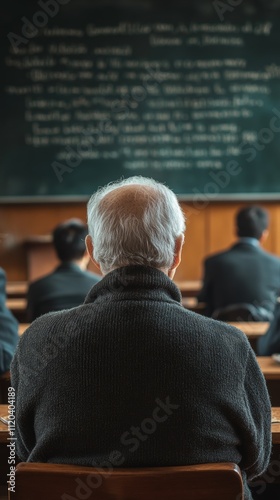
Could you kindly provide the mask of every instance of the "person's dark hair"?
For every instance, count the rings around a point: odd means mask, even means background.
[[[53,242],[56,252],[58,256],[61,261],[65,261],[78,260],[82,258],[85,252],[86,248],[85,243],[85,239],[88,232],[87,225],[78,219],[70,219],[59,225],[54,229],[53,234]]]
[[[268,228],[269,220],[268,212],[262,208],[258,206],[250,206],[242,209],[238,212],[236,220],[237,224],[237,233],[239,237],[250,237],[260,239],[264,231]]]

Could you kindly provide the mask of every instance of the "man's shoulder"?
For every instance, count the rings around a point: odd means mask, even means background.
[[[230,248],[211,254],[205,259],[205,265],[209,265],[208,266],[224,260],[228,258],[233,252],[233,247],[230,247]]]
[[[33,291],[38,290],[43,287],[45,287],[48,283],[52,281],[56,274],[56,271],[54,271],[50,273],[45,275],[38,279],[30,283],[29,288],[29,292],[30,290]]]
[[[239,345],[241,348],[246,350],[250,348],[249,342],[245,334],[239,329],[225,322],[220,321],[195,313],[184,310],[187,312],[186,320],[186,324],[192,328],[196,335],[199,335],[202,340],[206,342],[213,342],[218,349],[220,345],[229,346],[231,351]]]
[[[240,330],[226,322],[221,321],[201,315],[202,314],[192,313],[193,315],[193,320],[195,320],[198,326],[206,330],[218,332],[219,334],[224,332],[229,333],[236,333],[243,338],[244,337],[244,333]]]
[[[84,306],[79,306],[74,308],[50,313],[44,314],[33,321],[21,337],[21,342],[35,343],[40,342],[43,338],[46,343],[50,335],[54,335],[58,333],[63,334],[70,330],[74,328],[77,323],[77,318],[79,314],[79,309]]]
[[[260,254],[262,257],[263,258],[270,262],[276,266],[280,269],[280,258],[277,256],[261,248],[260,249]]]
[[[208,256],[205,260],[205,265],[208,266],[215,265],[213,264],[229,260],[231,261],[236,259],[240,260],[240,258],[243,254],[248,256],[248,250],[256,258],[269,262],[280,268],[280,258],[277,256],[265,250],[259,246],[250,245],[246,245],[237,242],[227,249],[213,254]]]

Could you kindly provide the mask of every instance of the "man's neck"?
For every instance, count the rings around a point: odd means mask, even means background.
[[[258,239],[257,238],[249,237],[240,237],[239,239],[239,243],[246,243],[256,247],[259,247],[260,243]]]

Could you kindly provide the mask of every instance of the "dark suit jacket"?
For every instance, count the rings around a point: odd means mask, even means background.
[[[91,288],[99,281],[100,277],[90,272],[81,270],[75,263],[62,263],[54,272],[32,283],[29,288],[27,297],[28,301],[27,309],[28,315],[28,320],[32,321],[43,314],[53,311],[57,311],[67,309],[81,305],[84,301],[86,296]]]
[[[0,374],[4,373],[4,372],[9,370],[11,361],[16,348],[17,343],[19,338],[18,335],[18,323],[10,311],[6,308],[6,293],[5,289],[6,283],[6,279],[5,272],[0,267]]]
[[[258,355],[263,356],[269,356],[275,353],[280,353],[280,303],[277,303],[275,310],[274,318],[271,323],[269,328],[265,335],[259,338],[257,344],[257,351]]]
[[[207,258],[205,262],[204,281],[203,287],[198,297],[199,301],[207,303],[207,314],[212,315],[215,310],[239,303],[249,303],[273,313],[278,295],[280,290],[280,259],[266,252],[262,249],[249,243],[239,242],[226,251]]]

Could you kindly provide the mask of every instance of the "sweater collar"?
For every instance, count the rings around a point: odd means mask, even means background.
[[[138,265],[120,267],[105,275],[101,281],[94,285],[88,294],[85,300],[85,304],[93,302],[101,296],[103,301],[105,296],[114,296],[119,299],[131,298],[135,292],[138,299],[144,299],[151,298],[165,300],[174,300],[181,303],[181,294],[178,288],[170,278],[161,271],[155,268]]]

